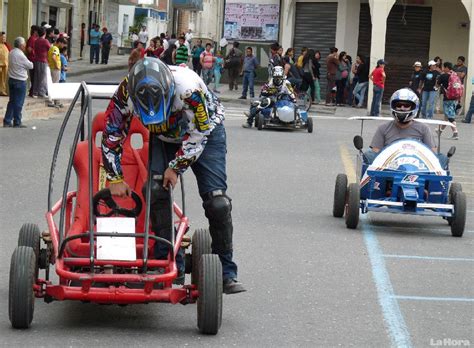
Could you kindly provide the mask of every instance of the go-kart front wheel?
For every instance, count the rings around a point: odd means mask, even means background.
[[[257,114],[256,119],[257,124],[257,128],[258,130],[262,130],[264,127],[265,120],[263,115],[261,114]]]
[[[360,197],[360,189],[358,183],[350,183],[348,190],[348,196],[347,203],[345,207],[345,217],[346,227],[350,229],[356,229],[359,221]]]
[[[449,189],[449,193],[448,197],[449,201],[450,204],[454,204],[454,197],[457,192],[462,192],[462,186],[461,184],[456,182],[452,182]],[[451,226],[452,225],[453,217],[447,217],[446,220],[447,220],[449,225]]]
[[[348,182],[347,175],[343,174],[338,174],[336,178],[333,207],[333,217],[343,217],[345,208],[347,192],[347,186]]]
[[[222,304],[223,288],[222,265],[218,256],[213,254],[207,254],[202,256],[199,268],[199,276],[200,276],[198,288],[199,296],[197,303],[197,311],[198,327],[201,333],[216,335],[221,325],[222,317]]]
[[[307,129],[308,133],[312,133],[313,131],[313,121],[312,117],[308,117],[307,122]]]
[[[466,219],[466,196],[464,192],[459,191],[454,194],[453,202],[454,208],[454,213],[451,219],[451,232],[453,237],[462,237],[464,232]]]
[[[211,238],[210,233],[208,229],[196,229],[192,237],[192,257],[191,255],[192,261],[191,272],[192,284],[198,285],[200,277],[199,273],[199,269],[200,261],[203,255],[212,253],[211,246]]]
[[[33,318],[35,296],[33,286],[36,280],[36,268],[37,266],[35,252],[31,247],[25,246],[18,246],[12,255],[10,268],[9,291],[9,304],[8,302],[9,317],[12,327],[18,329],[22,329],[29,328]]]

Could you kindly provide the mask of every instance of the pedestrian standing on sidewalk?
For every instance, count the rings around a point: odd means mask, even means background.
[[[108,64],[109,57],[110,51],[112,44],[113,39],[112,35],[105,26],[102,30],[103,34],[100,38],[100,43],[102,51],[101,54],[101,64]]]
[[[428,62],[428,68],[429,70],[424,73],[421,78],[421,83],[420,87],[422,91],[422,101],[421,114],[422,118],[432,119],[433,117],[435,106],[435,99],[438,88],[437,85],[437,81],[439,74],[436,70],[436,61],[432,60]]]
[[[462,123],[468,123],[470,124],[472,119],[472,115],[474,112],[474,92],[471,96],[470,105],[468,112],[466,114],[465,119],[462,120]]]
[[[238,79],[241,69],[243,61],[243,54],[239,47],[240,43],[237,41],[235,41],[232,48],[226,56],[225,59],[225,66],[228,71],[229,79],[229,91],[235,90],[233,89],[238,90]]]
[[[8,75],[9,55],[10,50],[6,43],[6,36],[5,32],[1,32],[0,35],[0,96],[7,96],[7,85]]]
[[[90,55],[90,63],[91,65],[95,61],[96,64],[100,64],[99,63],[100,41],[99,43],[100,37],[99,26],[95,24],[94,23],[89,33]]]
[[[327,83],[326,102],[325,106],[333,106],[334,101],[332,91],[336,84],[336,73],[339,65],[338,54],[338,50],[336,47],[332,47],[329,54],[326,59],[327,71]]]
[[[203,53],[205,49],[202,45],[202,40],[198,38],[196,45],[192,48],[191,52],[192,58],[193,70],[200,76],[201,76],[202,66],[200,62],[200,57],[202,53]]]
[[[438,82],[442,92],[443,96],[443,107],[445,118],[452,124],[451,128],[453,132],[451,139],[454,140],[458,140],[458,132],[455,119],[456,115],[456,108],[458,97],[453,97],[449,95],[451,91],[449,89],[453,88],[456,80],[452,75],[456,75],[456,72],[453,71],[453,64],[449,62],[445,62],[443,65],[443,74],[439,77]],[[442,132],[446,128],[443,124],[437,132]],[[459,81],[460,83],[460,78],[457,76]]]
[[[47,85],[48,63],[48,52],[51,45],[45,37],[45,31],[42,27],[38,29],[38,38],[35,42],[34,49],[35,53],[34,68],[33,93],[33,98],[39,97],[43,98],[47,97],[48,92]]]
[[[14,41],[14,49],[9,54],[9,59],[10,63],[8,71],[9,78],[8,82],[10,94],[9,100],[3,122],[3,127],[25,128],[21,121],[22,119],[22,110],[27,89],[28,70],[33,68],[33,63],[28,60],[24,53],[26,47],[26,43],[24,37],[17,37]]]
[[[61,63],[60,52],[62,48],[66,46],[67,41],[63,38],[58,38],[55,44],[51,46],[48,52],[48,63],[50,68],[52,81],[54,83],[59,83],[60,79],[61,69]],[[57,107],[61,106],[59,100],[53,100],[49,95],[49,100],[48,107]]]
[[[459,56],[457,60],[457,64],[453,67],[453,71],[458,75],[460,79],[462,84],[464,85],[464,80],[467,74],[467,66],[465,66],[465,57],[463,56]],[[459,115],[461,113],[462,107],[462,98],[461,96],[458,100],[456,107],[456,113]]]
[[[35,25],[31,26],[30,36],[27,41],[26,46],[26,55],[29,60],[33,63],[35,59],[34,49],[34,45],[38,37],[38,31],[39,27]],[[34,68],[29,71],[30,83],[29,95],[31,98],[33,94],[34,72]]]
[[[188,29],[188,31],[185,35],[185,39],[186,41],[189,45],[189,47],[191,46],[193,37],[192,29]]]
[[[185,38],[186,37],[183,36],[179,37],[179,46],[176,51],[175,62],[176,60],[176,65],[184,64],[188,65],[189,52],[187,47],[185,44]]]
[[[221,51],[217,51],[215,58],[214,67],[214,90],[212,90],[216,93],[220,93],[219,86],[220,88],[220,81],[224,67],[224,60]]]
[[[142,26],[142,27],[139,33],[138,34],[138,41],[142,43],[145,48],[148,41],[148,34],[146,26]]]
[[[305,55],[304,55],[302,63],[303,67],[302,69],[303,73],[302,77],[303,81],[301,88],[301,90],[306,92],[310,88],[310,96],[313,103],[315,100],[315,91],[314,82],[315,78],[313,70],[313,62],[314,52],[311,48],[310,50],[306,51]]]
[[[201,54],[200,58],[200,62],[202,66],[202,78],[207,87],[210,83],[211,83],[213,75],[213,70],[214,63],[216,59],[213,55],[211,51],[211,47],[212,47],[210,43],[208,43],[207,42],[205,51]]]
[[[351,67],[347,59],[347,55],[345,51],[342,51],[339,55],[339,63],[336,72],[335,80],[337,89],[336,100],[336,106],[344,106],[344,96],[348,78],[349,76],[349,71]]]
[[[411,76],[409,83],[409,88],[415,93],[416,93],[419,98],[421,98],[421,80],[423,76],[422,69],[422,63],[418,61],[416,61],[413,66],[414,70]]]
[[[358,78],[358,81],[355,87],[353,92],[354,98],[354,103],[357,99],[357,108],[362,108],[364,103],[366,91],[367,91],[368,83],[369,68],[365,57],[359,54],[356,59],[358,61],[358,65],[356,74]]]
[[[279,66],[284,67],[284,63],[281,54],[280,56],[280,52],[283,52],[283,48],[282,48],[277,41],[270,46],[270,58],[268,68],[268,73],[269,79],[270,79],[273,73],[274,67]]]
[[[85,43],[85,31],[86,25],[85,23],[81,23],[80,36],[80,58],[78,59],[82,60],[83,58],[83,50]]]
[[[254,80],[256,76],[256,69],[258,68],[259,64],[256,58],[253,54],[253,49],[249,46],[246,50],[246,54],[243,65],[241,76],[243,76],[243,85],[242,94],[238,99],[247,99],[247,90],[249,90],[250,98],[255,98],[254,87]]]
[[[316,51],[312,60],[313,68],[313,72],[315,79],[314,78],[315,99],[317,104],[321,104],[320,80],[320,71],[321,65],[320,63],[321,55],[320,51]]]
[[[437,90],[435,101],[435,112],[440,114],[442,102],[442,94],[440,90],[440,89]],[[443,60],[438,56],[437,56],[433,59],[436,63],[436,70],[439,74],[440,76],[443,72]]]
[[[378,59],[376,67],[371,73],[369,77],[373,82],[373,96],[370,113],[370,116],[379,116],[380,111],[380,107],[382,100],[383,95],[386,76],[384,69],[386,62],[382,59]]]
[[[165,50],[161,56],[160,59],[168,65],[175,65],[174,56],[175,58],[176,45],[172,44],[170,44],[168,48],[168,49]]]
[[[68,67],[68,61],[67,50],[68,50],[67,46],[63,46],[60,51],[61,69],[60,78],[59,82],[61,83],[65,83],[66,82]]]

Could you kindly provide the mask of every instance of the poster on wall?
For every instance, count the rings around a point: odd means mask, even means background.
[[[224,27],[224,36],[227,40],[260,41],[278,41],[279,26],[280,0],[226,0],[225,6]]]

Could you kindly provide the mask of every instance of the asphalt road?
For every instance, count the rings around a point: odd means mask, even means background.
[[[357,230],[347,230],[343,220],[331,217],[335,175],[346,172],[352,177],[356,152],[352,145],[352,138],[359,130],[359,123],[339,117],[315,117],[315,133],[247,130],[241,127],[243,106],[229,104],[227,121],[229,194],[233,200],[235,258],[239,265],[239,279],[249,288],[247,293],[224,297],[223,324],[217,336],[201,336],[196,329],[196,306],[153,304],[122,307],[66,302],[45,303],[37,299],[33,324],[29,330],[19,331],[11,329],[8,319],[8,281],[10,257],[15,247],[19,228],[25,222],[37,222],[41,229],[46,229],[45,215],[50,161],[61,120],[31,121],[28,129],[0,129],[0,162],[2,177],[0,181],[0,217],[2,234],[0,278],[0,346],[145,346],[334,347],[338,346],[371,347],[399,346],[416,347],[435,345],[441,342],[474,342],[473,326],[474,292],[473,280],[474,197],[472,148],[474,144],[472,126],[461,124],[459,141],[444,140],[444,147],[454,143],[458,148],[450,166],[455,180],[461,182],[468,196],[468,218],[464,238],[451,238],[447,223],[439,218],[402,216],[371,213],[362,220]],[[193,175],[185,175],[188,213],[193,229],[207,226]],[[72,134],[69,128],[56,175],[55,199],[60,192],[67,152]],[[98,80],[116,81],[121,73],[113,72],[83,78]],[[370,140],[376,124],[366,126],[366,141]],[[104,110],[105,102],[96,102],[95,111]]]

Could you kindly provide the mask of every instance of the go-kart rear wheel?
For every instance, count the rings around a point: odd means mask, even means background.
[[[457,192],[462,192],[462,186],[461,184],[456,182],[452,182],[450,187],[449,190],[449,197],[448,195],[449,202],[450,204],[454,204],[454,197]],[[453,219],[452,217],[447,217],[446,220],[447,220],[449,225],[451,226]]]
[[[307,129],[308,133],[312,133],[313,131],[313,121],[312,117],[308,117],[307,122]]]
[[[338,174],[336,178],[333,207],[333,217],[343,217],[345,208],[347,192],[347,186],[348,182],[347,175],[343,174]]]
[[[258,130],[262,130],[264,127],[265,119],[264,121],[264,116],[261,114],[257,114],[256,119],[257,124],[257,128]]]
[[[462,237],[464,232],[466,219],[466,196],[464,192],[459,191],[455,193],[453,200],[454,210],[454,214],[451,221],[451,232],[453,237]]]
[[[199,297],[197,301],[197,311],[198,327],[201,333],[216,335],[221,325],[222,317],[222,304],[223,288],[222,265],[218,256],[211,254],[202,255],[199,270],[200,277],[198,287]]]
[[[36,280],[35,277],[37,264],[36,263],[36,258],[33,248],[26,246],[18,246],[12,255],[10,268],[9,291],[9,317],[12,327],[18,329],[22,329],[29,328],[33,318],[35,296],[33,286]]]
[[[348,190],[348,196],[347,203],[345,207],[345,220],[347,228],[352,229],[356,229],[359,221],[360,197],[360,189],[358,183],[350,183]]]
[[[211,244],[211,238],[210,233],[208,229],[196,229],[192,237],[192,267],[191,272],[192,284],[198,285],[200,277],[199,274],[199,266],[202,255],[212,253]]]
[[[35,224],[31,223],[24,223],[19,231],[18,246],[27,246],[32,248],[37,259],[39,257],[40,249],[40,231],[39,227]]]

